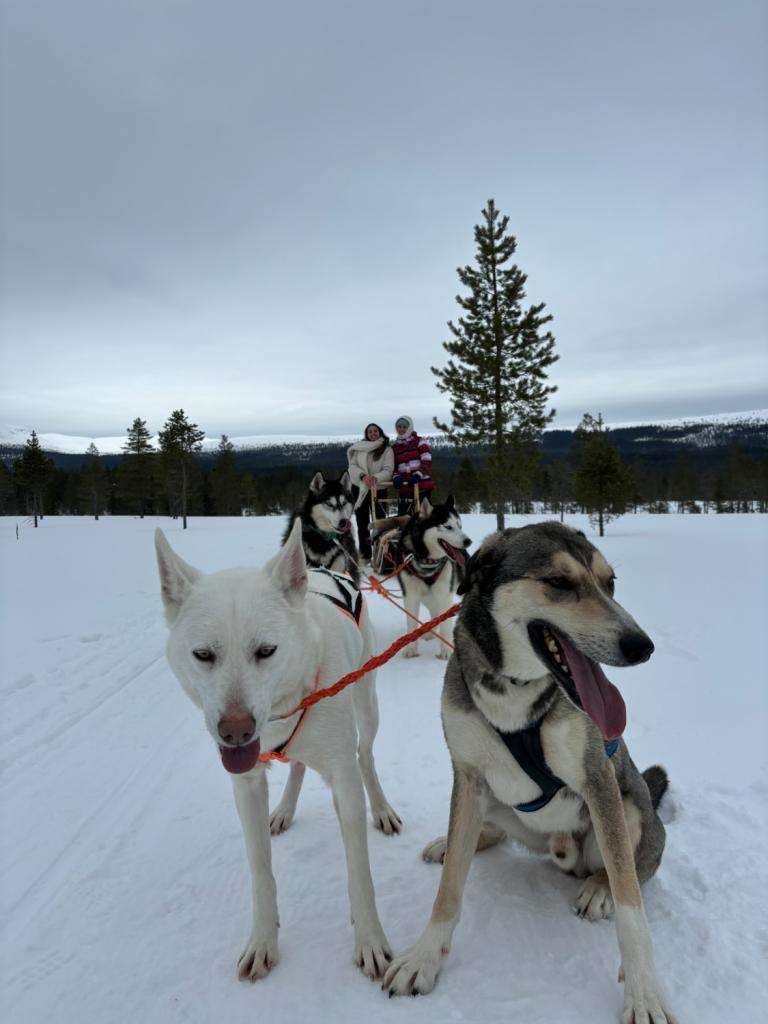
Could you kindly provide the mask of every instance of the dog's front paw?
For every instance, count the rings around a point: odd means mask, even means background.
[[[446,644],[441,642],[439,649],[436,654],[436,657],[440,660],[448,660],[450,656],[450,651]]]
[[[419,650],[415,645],[411,645],[406,647],[404,653],[404,657],[409,658],[419,657]]]
[[[422,852],[422,857],[425,862],[430,863],[444,863],[447,846],[447,837],[443,836],[434,840],[425,847]]]
[[[595,921],[610,917],[614,909],[614,905],[607,876],[604,870],[600,870],[587,878],[581,888],[573,907],[574,912],[580,917]]]
[[[383,933],[379,930],[377,934],[370,936],[356,936],[355,953],[355,963],[369,979],[374,980],[381,978],[392,959],[392,950]]]
[[[389,996],[427,994],[433,990],[442,965],[442,951],[434,946],[427,947],[419,943],[404,954],[394,959],[387,970],[382,983],[382,989],[388,992]]]
[[[622,1024],[678,1024],[677,1018],[666,1005],[667,1001],[654,974],[649,975],[641,971],[642,976],[637,976],[633,979],[625,976],[624,1007],[622,1015]]]
[[[269,820],[270,824],[270,834],[275,835],[283,833],[292,825],[295,808],[283,808],[280,803],[272,813]]]
[[[402,827],[402,821],[395,811],[387,804],[380,808],[372,809],[373,826],[378,830],[389,836],[393,835],[400,834]]]
[[[265,977],[278,961],[278,943],[277,928],[253,932],[246,948],[240,958],[238,964],[238,976],[240,980],[254,982]]]

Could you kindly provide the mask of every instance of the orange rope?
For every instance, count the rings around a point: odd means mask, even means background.
[[[453,605],[445,612],[394,641],[386,650],[370,659],[358,669],[344,676],[332,686],[316,691],[305,698],[290,712],[279,718],[288,718],[302,710],[306,710],[320,700],[334,696],[372,670],[381,666],[393,657],[405,646],[417,639],[425,633],[431,631],[432,627],[439,624],[457,613],[460,607],[458,603]]]
[[[404,612],[407,616],[419,625],[424,625],[424,623],[400,604],[392,598],[389,592],[383,585],[394,577],[407,565],[407,558],[396,569],[383,579],[380,580],[374,576],[367,576],[370,586],[361,586],[360,590],[369,590],[379,594],[400,610]],[[454,645],[433,629],[426,630],[451,649],[454,649]]]

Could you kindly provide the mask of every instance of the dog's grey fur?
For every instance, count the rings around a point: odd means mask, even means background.
[[[658,766],[648,770],[645,779],[636,768],[623,741],[609,760],[598,725],[580,708],[575,690],[536,645],[536,633],[543,625],[562,636],[591,661],[623,666],[647,660],[654,648],[647,636],[613,597],[613,572],[601,554],[582,534],[558,523],[544,523],[492,534],[470,560],[462,590],[465,595],[455,634],[456,650],[447,667],[442,700],[443,725],[453,764],[454,782],[448,836],[427,846],[424,859],[444,861],[441,883],[429,924],[415,946],[393,962],[383,980],[391,994],[431,992],[459,916],[463,887],[473,851],[498,842],[505,834],[491,819],[501,816],[516,838],[543,852],[549,850],[555,862],[585,878],[573,909],[592,921],[615,912],[625,985],[624,1021],[675,1024],[658,983],[639,886],[656,872],[664,849],[665,832],[655,808],[666,787],[666,773]],[[538,797],[541,791],[511,756],[495,729],[513,733],[541,718],[541,743],[548,766],[566,784],[546,806],[530,814],[511,809]]]

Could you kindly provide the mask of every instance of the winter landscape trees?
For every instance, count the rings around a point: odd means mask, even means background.
[[[457,445],[486,445],[489,449],[484,469],[488,489],[495,506],[498,529],[503,529],[505,506],[510,496],[528,494],[537,456],[536,440],[555,412],[547,409],[547,401],[557,388],[546,383],[548,368],[556,361],[554,336],[544,328],[552,319],[542,303],[523,309],[527,276],[511,260],[517,246],[515,237],[507,232],[509,217],[500,215],[492,198],[482,212],[483,222],[475,227],[476,265],[458,268],[459,279],[470,294],[455,298],[464,313],[456,324],[448,322],[453,338],[442,345],[452,358],[444,369],[432,367],[439,390],[451,396],[451,424],[433,421]]]

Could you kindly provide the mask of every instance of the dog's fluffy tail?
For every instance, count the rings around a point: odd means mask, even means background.
[[[654,765],[646,769],[642,774],[650,793],[652,803],[654,810],[657,809],[662,798],[667,790],[669,783],[667,772],[662,766]]]

